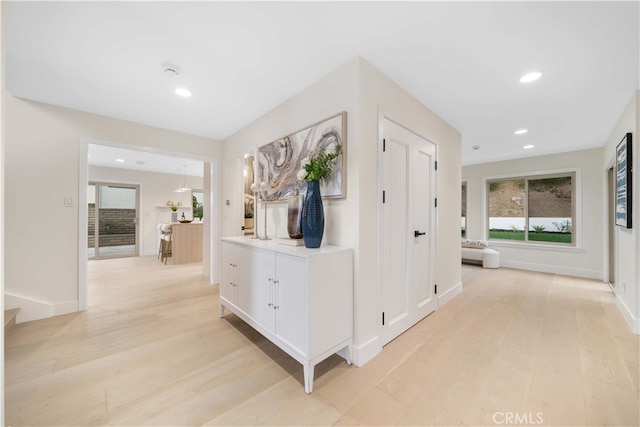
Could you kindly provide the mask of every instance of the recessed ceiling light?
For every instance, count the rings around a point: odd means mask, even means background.
[[[125,162],[125,160],[120,158],[118,158],[117,157],[116,162],[123,163]]]
[[[529,149],[534,148],[534,145],[527,145],[523,146],[523,149]]]
[[[192,95],[191,91],[183,87],[179,87],[175,89],[175,93],[178,95],[182,97],[191,97]]]
[[[520,82],[522,83],[526,83],[534,81],[538,79],[542,76],[542,72],[531,72],[521,77]]]
[[[515,130],[515,135],[521,135],[526,133],[529,131],[526,129],[520,129],[516,131]]]

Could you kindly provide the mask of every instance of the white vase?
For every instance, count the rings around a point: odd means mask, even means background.
[[[178,216],[177,211],[172,211],[171,214],[171,222],[174,223],[178,221]]]

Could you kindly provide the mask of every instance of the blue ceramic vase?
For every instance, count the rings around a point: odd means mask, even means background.
[[[319,181],[308,181],[306,193],[303,205],[302,227],[302,231],[305,247],[310,248],[319,248],[323,237],[324,227],[324,215],[322,199],[320,189]]]

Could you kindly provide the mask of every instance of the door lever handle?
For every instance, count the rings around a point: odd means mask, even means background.
[[[426,232],[420,232],[417,230],[415,230],[414,233],[414,237],[416,238],[423,235],[426,235]]]

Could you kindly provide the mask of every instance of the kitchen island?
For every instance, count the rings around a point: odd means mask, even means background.
[[[203,240],[203,226],[202,222],[194,222],[190,223],[172,223],[172,265],[198,262],[202,262]]]

